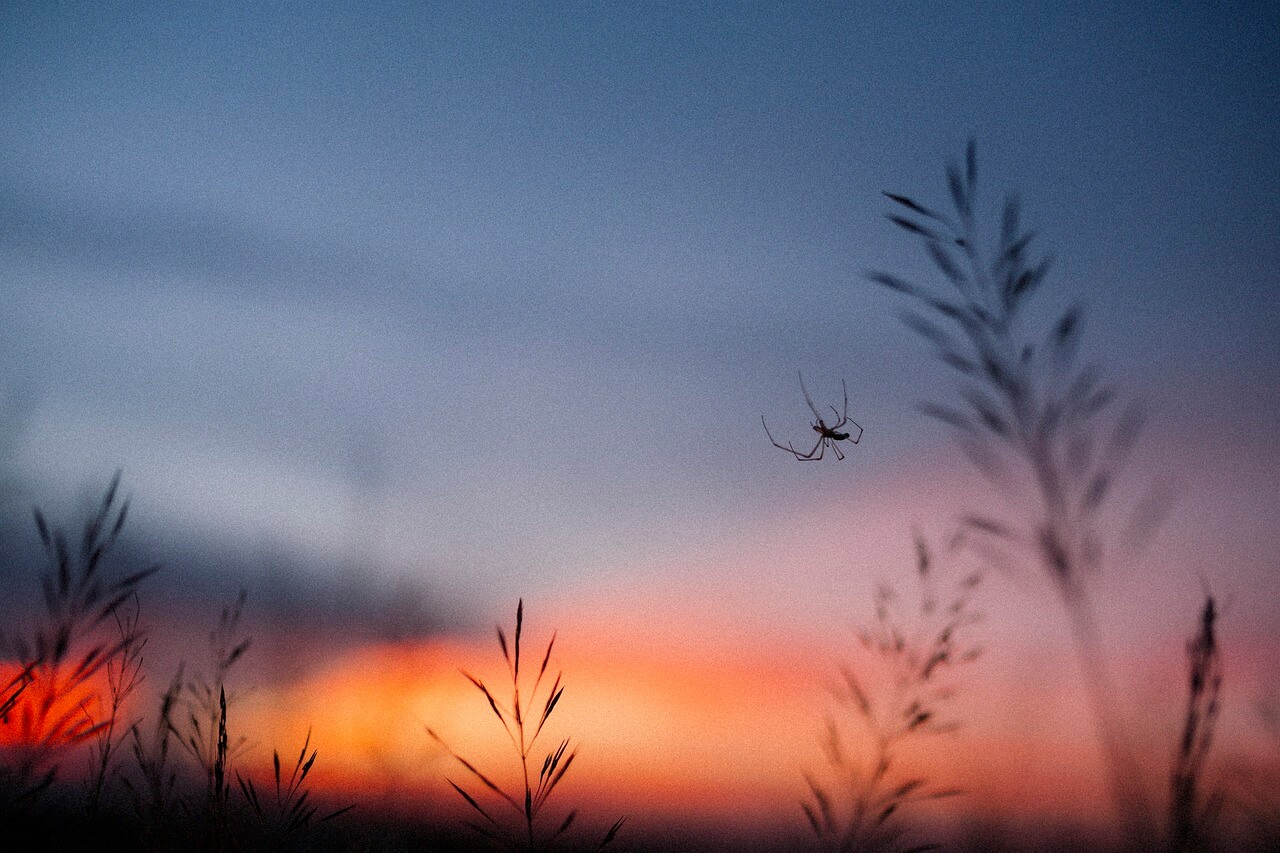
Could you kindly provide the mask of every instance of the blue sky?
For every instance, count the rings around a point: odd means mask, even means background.
[[[941,387],[938,372],[861,275],[871,267],[926,274],[919,251],[883,220],[883,188],[941,201],[943,162],[977,136],[986,202],[1015,187],[1057,261],[1055,285],[1092,305],[1091,343],[1192,449],[1220,440],[1274,465],[1280,236],[1280,14],[1272,4],[1092,3],[1042,10],[1023,3],[384,4],[378,11],[346,4],[6,4],[0,14],[0,251],[4,258],[0,336],[17,439],[9,463],[25,485],[15,505],[94,493],[119,466],[138,499],[138,524],[253,551],[284,552],[324,577],[352,561],[371,561],[386,578],[424,578],[442,595],[496,602],[739,541],[782,508],[845,492],[871,502],[873,486],[942,446],[943,431],[914,414],[914,402]],[[796,370],[827,398],[846,380],[868,443],[844,466],[795,466],[765,444],[758,417],[804,432]],[[1245,512],[1260,529],[1276,508],[1264,498]]]

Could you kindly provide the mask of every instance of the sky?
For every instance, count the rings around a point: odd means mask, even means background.
[[[928,277],[928,258],[885,219],[885,189],[944,204],[944,163],[977,139],[981,207],[993,216],[1012,189],[1055,264],[1047,291],[1087,303],[1087,346],[1152,414],[1140,476],[1171,485],[1179,500],[1146,558],[1097,580],[1103,620],[1125,666],[1175,672],[1205,585],[1227,602],[1223,636],[1235,631],[1241,731],[1250,696],[1275,683],[1280,610],[1275,568],[1280,285],[1280,12],[1270,3],[907,3],[349,4],[4,3],[0,10],[0,356],[5,360],[2,525],[20,543],[32,503],[74,520],[119,468],[131,497],[130,552],[164,561],[173,604],[156,618],[176,624],[248,587],[261,606],[260,649],[295,691],[335,673],[339,662],[298,652],[286,634],[319,630],[357,659],[409,636],[439,654],[492,655],[491,630],[522,596],[540,623],[590,642],[572,661],[606,702],[610,660],[634,689],[752,652],[754,680],[791,672],[807,691],[840,660],[877,580],[909,581],[912,528],[941,538],[974,487],[962,456],[916,403],[946,394],[946,376],[894,317],[899,304],[864,279],[872,268]],[[1072,666],[1060,612],[1043,577],[1015,573],[994,578],[986,631],[1008,656],[989,665],[983,689],[1001,690],[1047,661]],[[758,420],[787,437],[809,434],[797,371],[819,401],[837,402],[842,379],[865,438],[846,460],[802,465],[770,446]],[[803,742],[811,698],[787,707]],[[796,811],[785,779],[761,798]]]

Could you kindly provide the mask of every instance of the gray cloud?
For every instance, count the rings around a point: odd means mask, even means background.
[[[421,291],[424,273],[403,260],[360,243],[266,228],[264,224],[212,208],[163,210],[141,206],[121,209],[84,196],[73,204],[0,186],[9,203],[0,207],[0,249],[36,262],[64,264],[84,270],[121,273],[151,279],[170,277],[195,278],[213,287],[251,288],[254,292],[297,292],[302,285],[307,299],[335,298],[354,293]]]

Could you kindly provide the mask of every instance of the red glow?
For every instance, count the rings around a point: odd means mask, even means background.
[[[0,664],[0,685],[6,685],[0,693],[0,702],[13,702],[6,718],[0,725],[0,748],[37,753],[51,753],[85,741],[94,736],[99,723],[107,716],[102,707],[102,698],[107,688],[105,671],[98,669],[85,678],[77,677],[70,666],[37,666],[27,670],[13,663]]]

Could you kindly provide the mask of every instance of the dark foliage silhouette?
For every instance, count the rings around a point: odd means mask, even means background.
[[[925,402],[923,412],[950,425],[967,456],[990,482],[1009,495],[1032,493],[1032,502],[1018,501],[1009,517],[971,510],[963,522],[983,540],[988,553],[1008,562],[1009,555],[1036,563],[1055,588],[1069,616],[1091,706],[1110,769],[1110,785],[1116,804],[1134,839],[1150,837],[1150,815],[1138,765],[1124,730],[1104,643],[1098,631],[1089,578],[1103,567],[1119,482],[1144,419],[1140,406],[1120,407],[1118,396],[1095,363],[1082,363],[1079,354],[1084,312],[1078,304],[1063,310],[1039,329],[1028,306],[1049,275],[1051,257],[1034,257],[1031,245],[1036,235],[1022,226],[1017,198],[1006,198],[997,232],[986,250],[977,209],[977,156],[971,140],[962,164],[949,163],[946,173],[952,211],[945,214],[902,194],[884,193],[894,206],[887,219],[920,242],[945,283],[945,289],[924,287],[884,271],[868,273],[871,281],[905,298],[909,306],[900,315],[907,327],[927,341],[959,381],[958,402]],[[1133,519],[1151,519],[1152,511],[1133,513]]]
[[[1170,846],[1173,851],[1199,850],[1208,848],[1212,828],[1222,807],[1223,795],[1220,791],[1205,797],[1203,790],[1206,760],[1212,744],[1220,707],[1219,702],[1223,679],[1221,660],[1216,635],[1217,612],[1214,598],[1210,595],[1206,599],[1197,631],[1187,647],[1189,675],[1187,708],[1171,778],[1170,820]]]
[[[158,570],[157,565],[113,579],[104,566],[124,527],[128,512],[128,501],[119,499],[120,474],[116,473],[93,516],[84,525],[74,545],[61,527],[51,527],[39,509],[33,510],[36,528],[47,563],[41,581],[43,600],[37,623],[26,631],[2,636],[5,655],[17,661],[19,673],[5,686],[3,724],[12,728],[0,773],[0,803],[12,808],[36,797],[56,780],[60,757],[75,747],[95,741],[101,763],[109,764],[117,741],[115,693],[128,687],[142,640],[134,618],[123,621],[113,619],[135,595],[141,582]],[[105,691],[100,679],[105,673],[108,684]]]
[[[968,643],[968,634],[980,618],[973,608],[972,596],[982,579],[976,572],[940,591],[934,556],[922,537],[916,538],[918,596],[913,609],[891,587],[882,585],[875,595],[875,623],[857,634],[865,668],[875,674],[873,678],[853,666],[844,666],[836,693],[839,715],[828,719],[823,746],[828,765],[824,775],[806,775],[811,797],[801,804],[820,850],[840,851],[918,851],[935,847],[911,839],[910,813],[921,804],[960,793],[900,767],[901,751],[930,737],[955,730],[958,724],[947,717],[947,706],[956,689],[952,677],[956,668],[974,661],[981,651]]]
[[[539,830],[538,821],[550,797],[569,769],[578,754],[568,738],[562,739],[555,748],[548,750],[539,764],[534,756],[534,750],[545,725],[554,713],[564,693],[562,674],[558,672],[547,691],[542,691],[556,637],[552,635],[533,678],[532,687],[522,697],[522,687],[528,683],[528,667],[522,682],[523,600],[519,601],[516,613],[515,628],[511,643],[502,627],[497,628],[498,641],[511,678],[511,698],[509,703],[502,703],[482,681],[464,671],[463,675],[478,689],[511,741],[517,754],[523,789],[508,792],[471,762],[454,752],[432,728],[427,729],[429,735],[447,751],[487,793],[486,797],[497,804],[486,807],[477,796],[451,779],[447,780],[479,818],[466,824],[473,830],[495,844],[509,849],[552,850],[576,822],[578,811],[571,809],[549,834]],[[620,818],[606,832],[596,849],[602,849],[613,842],[626,818]],[[514,826],[500,814],[508,807],[519,816]]]

